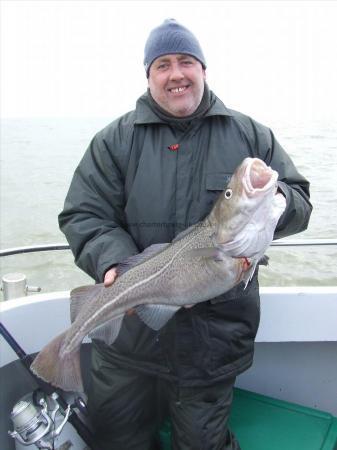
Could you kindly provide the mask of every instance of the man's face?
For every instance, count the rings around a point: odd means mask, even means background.
[[[172,54],[160,57],[155,60],[150,67],[148,83],[151,94],[153,98],[164,110],[177,117],[185,117],[191,115],[198,107],[201,101],[204,90],[204,83],[206,76],[205,71],[200,62],[191,56],[180,54]]]

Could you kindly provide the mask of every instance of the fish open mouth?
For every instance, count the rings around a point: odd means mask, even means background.
[[[269,167],[261,160],[257,158],[251,158],[246,168],[244,178],[244,183],[247,194],[251,194],[255,193],[259,191],[263,192],[268,190],[275,185],[278,176],[277,172],[273,170]]]

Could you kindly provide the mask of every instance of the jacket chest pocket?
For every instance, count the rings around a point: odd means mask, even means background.
[[[207,173],[206,176],[206,195],[208,205],[211,209],[221,192],[225,190],[231,178],[232,174],[230,173]]]

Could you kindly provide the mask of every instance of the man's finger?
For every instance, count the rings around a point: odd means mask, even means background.
[[[105,273],[104,280],[104,286],[107,287],[111,286],[114,282],[117,276],[117,272],[115,268],[111,268]]]

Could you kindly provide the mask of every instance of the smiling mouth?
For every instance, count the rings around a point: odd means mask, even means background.
[[[171,93],[176,94],[180,94],[186,91],[189,87],[190,86],[183,86],[181,87],[170,88],[167,90]]]

